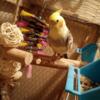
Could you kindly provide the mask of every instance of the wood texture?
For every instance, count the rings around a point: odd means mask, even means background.
[[[43,7],[44,3],[44,1],[45,1],[45,3],[47,6],[47,8],[59,9],[63,9],[67,12],[65,13],[71,12],[70,15],[73,14],[75,14],[72,16],[76,17],[76,14],[79,19],[87,21],[87,22],[96,24],[100,25],[100,0],[55,0],[53,1],[51,0],[36,0],[36,2],[32,1],[34,0],[29,0],[31,4],[35,4],[36,6],[36,4]]]
[[[11,100],[59,100],[59,98],[61,94],[61,93],[64,89],[66,80],[67,71],[65,70],[58,69],[45,67],[43,66],[40,67],[40,66],[33,65],[32,74],[32,78],[28,79],[26,77],[26,69],[24,69],[23,77],[22,78],[21,77],[20,84],[15,87],[15,88],[11,93]]]
[[[5,58],[17,61],[18,61],[22,63],[22,65],[26,66],[24,65],[28,65],[32,62],[33,58],[33,55],[31,53],[21,50],[14,48],[0,48],[0,49],[2,52],[2,56],[6,57]]]

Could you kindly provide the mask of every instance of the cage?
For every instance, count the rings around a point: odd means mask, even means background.
[[[58,9],[63,8],[62,17],[63,15],[66,20],[66,22],[74,38],[74,45],[75,45],[73,49],[69,50],[69,55],[70,59],[74,59],[75,60],[80,58],[80,54],[76,52],[72,52],[77,48],[81,48],[91,43],[96,43],[96,42],[99,37],[100,30],[99,28],[100,22],[99,18],[100,2],[99,0],[72,0],[74,1],[70,0],[53,0],[55,1],[49,0],[18,0],[18,3],[12,2],[17,0],[1,0],[0,2],[1,6],[0,10],[6,12],[10,12],[14,14],[13,19],[12,17],[8,17],[11,19],[6,18],[2,16],[0,17],[1,23],[7,21],[13,22],[17,21],[20,17],[20,11],[24,9],[25,10],[29,12],[34,14],[39,17],[40,16],[48,22],[48,16],[54,11]],[[55,100],[59,100],[63,98],[65,99],[66,98],[66,93],[63,93],[65,85],[66,80],[66,76],[68,67],[67,67],[65,63],[65,67],[62,67],[62,64],[59,64],[59,67],[58,65],[50,64],[50,60],[51,61],[47,55],[47,57],[43,57],[43,55],[42,58],[43,60],[48,59],[49,65],[48,63],[46,64],[42,63],[37,65],[35,60],[34,62],[33,60],[32,78],[30,79],[28,79],[26,78],[25,69],[23,69],[23,74],[24,74],[20,81],[20,85],[15,87],[15,89],[10,93],[11,97],[12,100]],[[40,57],[42,57],[34,54],[34,60]],[[4,6],[2,6],[2,5],[4,2],[8,4]],[[73,100],[73,97],[70,98]],[[10,10],[6,9],[9,8]],[[65,94],[64,96],[61,95]],[[4,9],[1,8],[4,7]],[[5,13],[1,14],[2,15]],[[60,65],[60,70],[59,68]],[[14,10],[13,8],[14,6]]]

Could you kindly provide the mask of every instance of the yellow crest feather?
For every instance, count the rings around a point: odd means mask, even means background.
[[[50,15],[49,19],[52,20],[56,20],[59,15],[60,17],[61,11],[62,13],[62,9],[60,9],[56,11]]]
[[[63,9],[60,9],[55,12],[58,12],[60,15]]]

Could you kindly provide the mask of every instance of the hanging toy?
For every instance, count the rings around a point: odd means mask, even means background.
[[[0,88],[1,88],[0,92],[1,94],[1,98],[4,99],[9,99],[8,90],[9,86],[14,86],[14,81],[16,81],[22,77],[22,73],[21,71],[22,65],[30,65],[30,63],[31,63],[33,59],[33,55],[30,53],[22,50],[16,49],[20,46],[18,45],[23,46],[28,45],[22,40],[24,40],[23,35],[20,30],[16,25],[13,25],[8,22],[1,24],[0,40],[0,84],[1,86],[3,80],[3,84]],[[6,88],[7,90],[4,89]]]
[[[8,23],[3,23],[1,26],[0,38],[1,38],[0,44],[1,44],[5,47],[17,47],[19,44],[20,43],[24,40],[23,35],[19,29],[16,25],[11,25],[11,24],[7,22]]]

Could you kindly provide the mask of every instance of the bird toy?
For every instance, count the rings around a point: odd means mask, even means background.
[[[9,93],[7,88],[14,86],[14,82],[21,78],[22,76],[22,72],[20,71],[23,65],[27,65],[27,66],[32,62],[33,56],[32,54],[25,51],[19,50],[17,47],[21,45],[22,45],[23,41],[24,40],[23,35],[20,30],[16,25],[13,25],[8,22],[1,24],[0,35],[0,86],[1,90],[0,91],[1,99],[4,100],[10,100]]]

